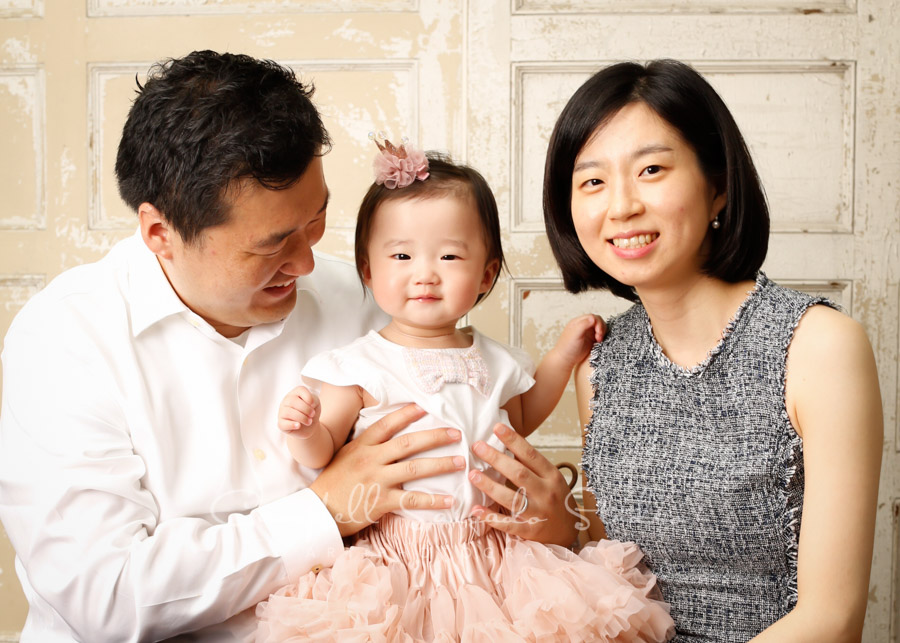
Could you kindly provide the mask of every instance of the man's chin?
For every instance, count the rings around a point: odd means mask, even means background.
[[[275,302],[264,305],[257,306],[252,312],[252,316],[255,321],[252,325],[256,325],[277,322],[282,320],[289,315],[296,305],[297,295],[295,289],[291,293]]]

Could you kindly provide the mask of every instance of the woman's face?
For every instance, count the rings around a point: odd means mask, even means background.
[[[725,193],[717,194],[701,169],[695,152],[680,134],[645,104],[640,102],[627,105],[596,131],[578,154],[573,171],[571,208],[575,230],[581,244],[592,261],[611,277],[641,292],[681,284],[700,275],[708,243],[714,243],[709,224],[726,203]]]

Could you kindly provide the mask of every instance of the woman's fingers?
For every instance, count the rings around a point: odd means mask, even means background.
[[[532,540],[567,546],[573,542],[576,534],[575,523],[579,515],[567,483],[558,469],[523,438],[507,427],[497,424],[494,432],[508,449],[516,456],[515,460],[483,443],[473,445],[474,452],[515,486],[514,490],[497,482],[480,472],[470,472],[471,483],[508,511],[509,516],[479,506],[474,509],[472,515],[485,521],[498,530]]]

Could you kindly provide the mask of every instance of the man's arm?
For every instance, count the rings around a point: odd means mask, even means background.
[[[218,514],[213,506],[195,516],[166,516],[143,482],[153,474],[134,450],[114,375],[84,347],[85,338],[62,338],[58,341],[32,333],[21,325],[7,336],[3,359],[4,385],[0,421],[0,517],[28,577],[24,581],[67,623],[74,636],[83,640],[143,640],[164,638],[219,622],[248,607],[314,564],[328,564],[341,548],[337,531],[320,500],[307,489],[244,514]],[[67,380],[54,366],[64,360],[80,360],[82,377]],[[228,495],[228,480],[222,480],[222,495]],[[290,548],[284,547],[290,533]]]
[[[242,513],[232,509],[226,499],[240,491],[221,479],[222,506],[199,506],[193,515],[169,515],[146,483],[156,474],[135,450],[116,373],[104,362],[99,346],[85,346],[86,337],[52,337],[34,330],[32,324],[20,324],[8,335],[3,356],[4,388],[0,423],[0,517],[28,577],[22,580],[68,624],[74,638],[85,640],[158,640],[218,623],[251,606],[316,565],[329,566],[343,547],[331,510],[346,515],[352,498],[330,491],[327,505],[309,488]],[[413,445],[371,445],[368,451],[384,462],[451,441],[445,430],[439,436],[419,436]],[[340,485],[349,486],[354,477],[371,469],[354,465],[339,471]],[[81,364],[79,378],[68,377],[52,366],[61,362]],[[401,484],[415,464],[402,463],[391,474]],[[447,470],[453,466],[449,458],[417,468]],[[345,534],[364,526],[360,521],[340,525]],[[390,425],[389,435],[403,427]],[[184,473],[197,480],[198,471]],[[381,483],[376,472],[369,476]]]

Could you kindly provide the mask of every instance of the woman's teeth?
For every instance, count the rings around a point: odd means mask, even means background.
[[[627,238],[616,238],[612,239],[612,244],[619,248],[631,249],[643,247],[654,241],[658,236],[657,232],[651,234],[642,234]]]

